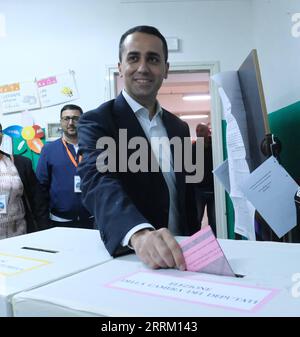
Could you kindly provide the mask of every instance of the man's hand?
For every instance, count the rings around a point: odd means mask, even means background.
[[[175,239],[167,228],[162,228],[157,230],[151,231],[147,229],[144,229],[135,233],[131,238],[130,242],[136,253],[139,258],[146,264],[150,267],[154,269],[163,268],[177,268],[181,270],[185,270],[186,268],[184,257],[181,248]]]

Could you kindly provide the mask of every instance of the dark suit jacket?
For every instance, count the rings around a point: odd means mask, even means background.
[[[96,109],[84,114],[79,121],[78,130],[80,152],[84,155],[78,170],[81,180],[83,202],[86,207],[95,217],[95,221],[99,229],[103,241],[109,253],[114,256],[119,255],[122,251],[120,243],[130,229],[141,223],[151,223],[156,229],[168,226],[169,194],[167,185],[161,172],[149,172],[140,172],[134,173],[130,172],[100,173],[95,166],[98,155],[104,150],[96,149],[97,140],[101,137],[108,136],[113,138],[117,144],[117,167],[120,163],[118,156],[120,147],[125,144],[119,144],[119,129],[126,129],[128,141],[133,137],[139,136],[146,139],[146,136],[134,113],[121,94],[116,99],[105,103]],[[185,172],[176,172],[176,184],[178,195],[178,203],[180,218],[180,235],[190,235],[196,231],[196,213],[194,197],[191,186],[185,183]],[[182,139],[189,136],[189,130],[188,125],[172,114],[164,110],[162,118],[169,138],[178,136]],[[127,150],[126,159],[137,150]],[[149,142],[148,162],[150,166],[151,149]]]
[[[21,180],[22,181],[24,190],[22,198],[25,209],[25,217],[27,225],[27,232],[29,233],[48,228],[49,220],[48,222],[49,216],[48,205],[38,182],[35,174],[32,168],[32,164],[29,158],[19,155],[14,155],[14,164],[16,167]],[[9,155],[1,151],[2,154],[9,156]]]

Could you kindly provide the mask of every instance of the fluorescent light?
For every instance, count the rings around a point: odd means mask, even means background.
[[[190,94],[188,95],[183,95],[182,98],[183,100],[188,101],[197,101],[210,100],[210,95],[208,94]]]
[[[201,119],[206,118],[209,116],[207,115],[181,115],[180,118],[183,119]]]

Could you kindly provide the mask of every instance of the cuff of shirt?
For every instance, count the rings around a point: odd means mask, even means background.
[[[151,224],[147,223],[143,223],[134,227],[126,234],[121,243],[121,244],[123,247],[127,246],[131,249],[133,249],[134,248],[130,246],[129,243],[132,236],[132,235],[141,230],[147,228],[153,230],[155,229]]]

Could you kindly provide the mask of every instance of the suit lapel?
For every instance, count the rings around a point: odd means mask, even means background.
[[[115,119],[117,125],[119,129],[126,129],[127,131],[128,139],[130,139],[134,137],[142,137],[147,139],[147,138],[135,114],[130,107],[124,98],[122,94],[121,94],[116,98],[115,102],[113,112]]]
[[[150,144],[137,118],[132,110],[121,93],[115,100],[114,107],[112,112],[118,129],[126,129],[127,133],[128,141],[132,138],[137,136],[145,138],[150,148]],[[163,109],[162,120],[166,129],[167,133],[169,139],[180,135],[180,130],[178,130],[177,123],[174,123],[174,119],[170,117],[169,113]],[[177,185],[183,183],[184,174],[181,172],[175,172],[176,179]],[[174,148],[172,145],[171,150],[174,163]],[[148,155],[150,156],[150,150]],[[150,162],[150,157],[149,158],[149,164]]]
[[[151,170],[151,152],[152,152],[150,143],[146,135],[135,114],[125,99],[121,93],[116,99],[114,105],[113,112],[115,121],[118,129],[127,129],[127,142],[126,146],[128,146],[128,141],[134,137],[141,137],[147,140],[148,148],[148,169]],[[128,156],[134,152],[134,150],[128,150],[127,152]]]
[[[167,133],[169,140],[178,135],[176,128],[176,127],[173,123],[172,119],[169,117],[169,113],[167,111],[163,110],[162,119],[164,125],[167,132]],[[174,162],[174,148],[172,145],[171,149],[173,160]]]
[[[176,137],[180,136],[180,131],[178,128],[178,124],[176,123],[174,118],[171,118],[170,113],[166,111],[163,111],[162,119],[168,135],[168,138],[171,139],[174,137]],[[183,173],[184,169],[183,167],[181,172],[174,172],[175,174],[177,185],[176,183],[177,191],[182,191],[182,187],[184,184],[184,175]],[[173,159],[173,164],[175,160],[174,147],[175,146],[171,146],[171,151]],[[180,137],[181,141],[183,141],[182,137]],[[182,166],[183,164],[183,157],[182,159]],[[182,145],[183,147],[183,142]]]

